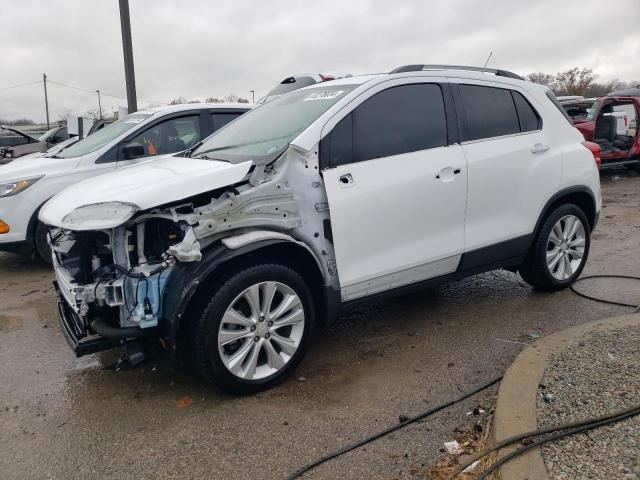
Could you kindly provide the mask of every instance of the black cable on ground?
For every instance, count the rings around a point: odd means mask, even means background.
[[[583,276],[576,280],[570,287],[572,291],[581,297],[596,301],[609,304],[636,308],[636,312],[640,310],[640,305],[614,301],[600,298],[589,295],[579,291],[575,287],[576,284],[584,280],[592,279],[597,278],[615,278],[626,279],[639,280],[640,282],[640,277],[627,275],[586,275],[588,276]]]
[[[488,448],[486,448],[469,459],[463,464],[445,480],[452,480],[464,470],[476,461],[488,455],[493,452],[513,444],[530,438],[557,432],[563,430],[577,433],[584,430],[582,427],[594,428],[607,423],[612,423],[636,414],[640,413],[640,404],[635,406],[605,415],[586,419],[561,425],[552,426],[512,436],[505,439]],[[560,437],[548,436],[546,442]],[[529,447],[531,443],[524,445]]]
[[[535,441],[530,444],[525,445],[510,453],[493,464],[479,476],[476,480],[485,480],[488,475],[505,463],[531,449],[546,443],[557,440],[566,436],[573,435],[584,431],[593,429],[620,421],[627,418],[640,414],[640,404],[626,413],[606,420],[602,420],[598,422],[589,423],[572,429],[558,432],[551,435]]]
[[[484,472],[477,480],[484,480],[489,473],[516,456],[534,447],[560,438],[621,420],[640,413],[640,405],[629,409],[629,413],[619,412],[603,417],[598,417],[581,421],[517,435],[503,441],[478,455],[474,456],[474,459],[458,469],[450,478],[451,479],[460,474],[462,470],[478,459],[505,446],[530,437],[555,432],[559,432],[520,448],[501,459]],[[496,384],[503,379],[501,375],[490,382],[462,396],[433,408],[377,433],[325,456],[301,468],[289,476],[286,480],[293,480],[300,477],[307,472],[320,465],[330,460],[367,444],[417,421],[427,417],[464,400]],[[640,280],[640,277],[624,275],[588,275],[580,278],[570,286],[571,290],[581,297],[604,303],[635,308],[634,312],[640,312],[640,305],[613,301],[591,296],[576,290],[573,286],[579,281],[596,278],[619,278]]]
[[[286,480],[292,480],[300,477],[305,473],[322,464],[330,460],[374,441],[388,434],[405,427],[417,421],[421,420],[455,404],[465,400],[478,393],[496,384],[501,381],[502,375],[487,383],[453,400],[432,408],[393,426],[367,437],[359,441],[327,455],[301,468],[289,476]]]

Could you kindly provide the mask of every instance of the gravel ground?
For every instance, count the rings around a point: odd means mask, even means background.
[[[537,413],[540,427],[570,422],[593,416],[599,416],[640,403],[640,376],[637,371],[640,360],[640,327],[591,335],[555,357],[545,373],[539,392]],[[617,423],[563,439],[543,446],[542,452],[550,479],[640,479],[640,415]],[[546,394],[555,396],[555,400],[549,403],[542,397]]]

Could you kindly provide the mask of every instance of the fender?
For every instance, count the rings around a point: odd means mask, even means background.
[[[568,187],[557,192],[547,201],[539,216],[531,236],[531,239],[528,246],[527,251],[529,250],[533,242],[542,222],[549,212],[553,204],[561,198],[572,194],[581,193],[587,193],[591,199],[593,211],[594,211],[594,218],[587,219],[592,222],[591,229],[592,231],[598,220],[599,213],[596,209],[596,205],[595,196],[592,190],[588,186],[582,185],[578,185],[574,186]]]
[[[201,261],[179,263],[173,268],[167,281],[167,289],[164,296],[163,305],[163,336],[173,352],[175,349],[176,337],[180,323],[199,286],[222,265],[231,260],[268,246],[280,243],[294,243],[305,248],[312,256],[322,273],[319,261],[307,245],[285,234],[271,231],[253,231],[244,234],[228,237],[214,243],[204,250]]]

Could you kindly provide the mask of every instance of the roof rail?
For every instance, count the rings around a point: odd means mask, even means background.
[[[420,71],[429,70],[461,70],[485,73],[491,73],[497,76],[499,76],[523,80],[524,78],[512,72],[506,70],[489,68],[455,65],[440,65],[418,64],[414,64],[408,65],[401,66],[388,73],[399,73]]]

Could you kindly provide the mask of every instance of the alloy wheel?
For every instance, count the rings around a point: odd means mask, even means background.
[[[569,279],[579,268],[582,264],[585,250],[586,238],[585,228],[581,220],[577,217],[573,215],[566,215],[559,219],[555,224],[551,230],[547,244],[547,249],[546,258],[548,270],[555,279],[562,281]]]
[[[305,326],[305,314],[303,305],[298,295],[289,287],[283,283],[272,281],[265,281],[253,285],[246,289],[235,298],[226,310],[218,330],[218,352],[225,367],[234,375],[245,380],[259,380],[277,373],[291,360],[301,344]]]

